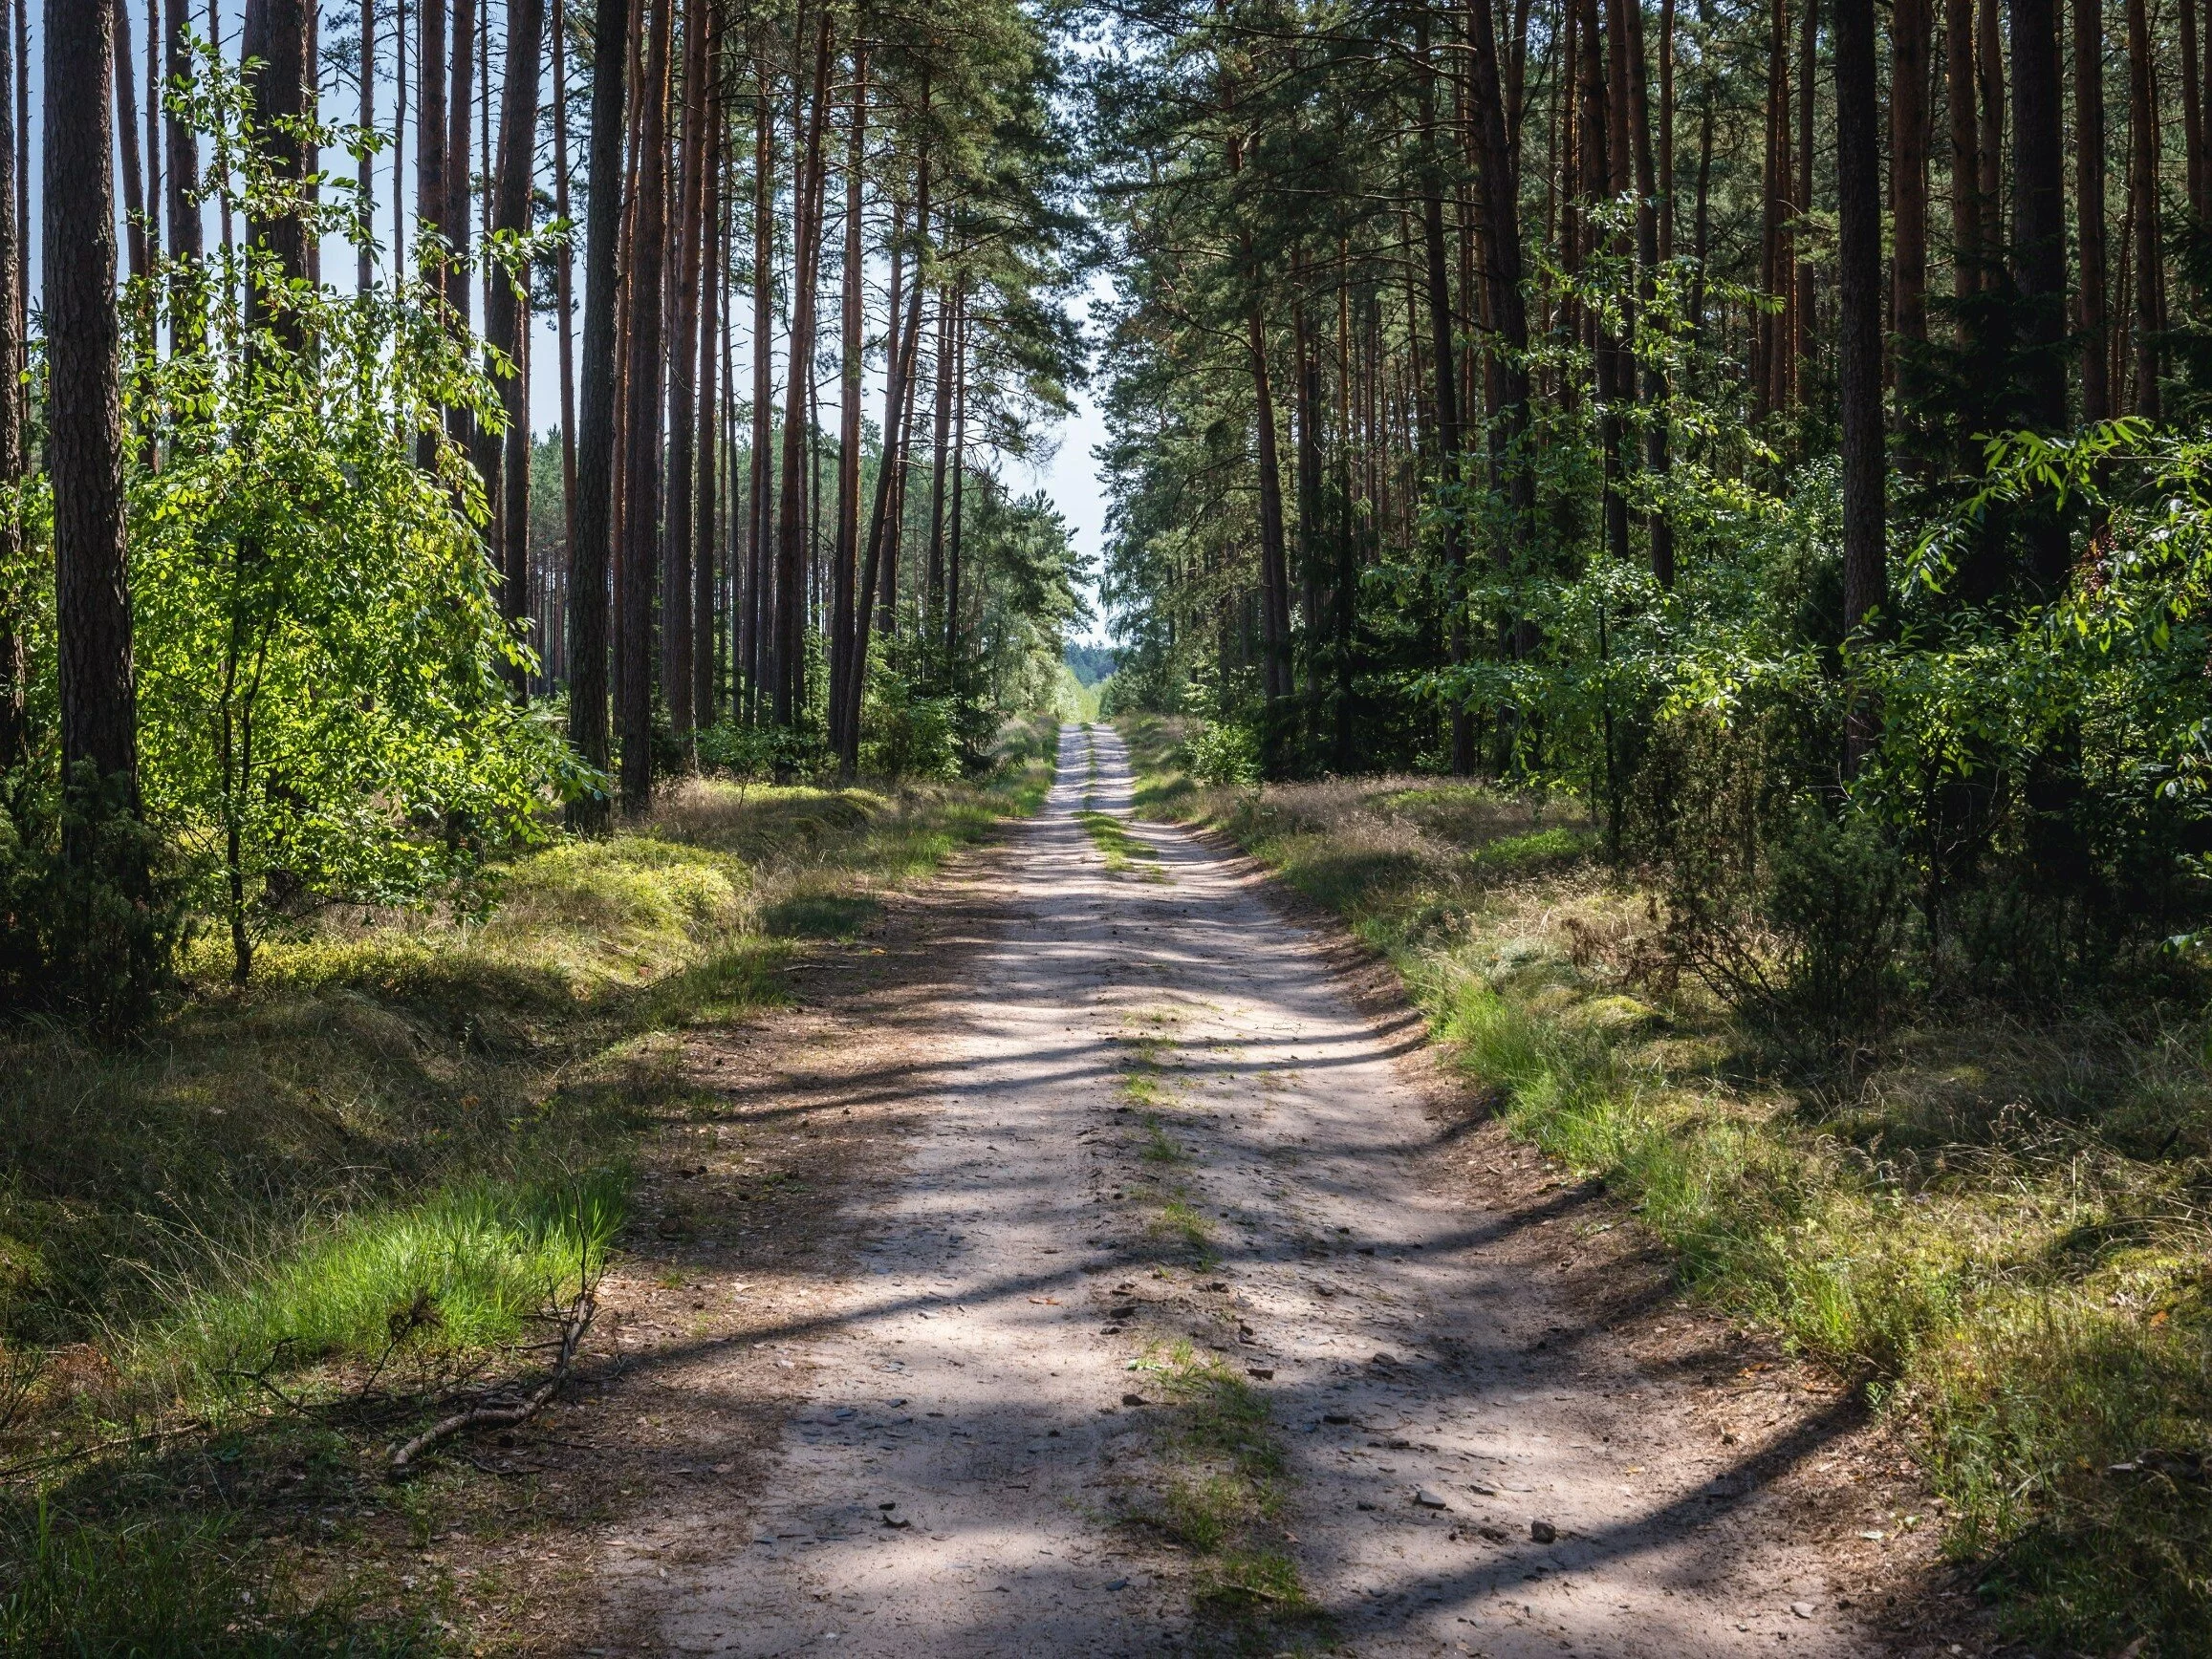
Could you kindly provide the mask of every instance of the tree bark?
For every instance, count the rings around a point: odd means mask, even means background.
[[[121,792],[136,810],[137,774],[132,610],[125,548],[112,103],[113,11],[79,0],[46,0],[43,18],[45,141],[42,182],[42,292],[48,375],[48,463],[52,474],[61,759],[67,786]]]
[[[882,627],[887,638],[891,633],[896,594],[897,552],[895,515],[900,500],[899,480],[901,473],[914,365],[917,357],[922,291],[923,234],[930,211],[931,170],[925,137],[916,170],[916,250],[912,286],[903,323],[899,315],[903,269],[899,209],[895,203],[889,296],[887,354],[889,357],[882,446],[856,611],[852,684],[847,705],[847,723],[841,738],[841,761],[848,773],[857,768],[860,725],[868,669],[871,629],[877,621],[880,588]],[[929,86],[925,75],[922,88],[923,135],[929,109]]]
[[[1943,0],[1947,99],[1951,155],[1951,199],[1955,300],[1963,302],[1980,291],[1983,270],[1981,197],[1974,33],[1974,0]],[[1956,319],[1961,343],[1968,341],[1972,321],[1963,304]]]
[[[672,323],[669,338],[667,398],[667,510],[662,548],[661,680],[672,730],[688,762],[694,723],[693,536],[695,447],[699,358],[700,275],[705,255],[709,103],[706,91],[713,25],[712,0],[686,0],[683,82],[684,118],[680,152],[678,213],[672,240],[676,256],[670,293]]]
[[[756,44],[755,181],[753,229],[752,407],[747,547],[748,571],[745,611],[745,675],[748,713],[757,714],[760,693],[773,659],[768,637],[770,614],[769,588],[773,578],[769,550],[773,528],[770,485],[772,400],[771,329],[773,311],[772,259],[774,241],[774,113],[766,35]]]
[[[854,85],[847,139],[845,206],[840,304],[840,416],[837,484],[837,516],[832,566],[830,725],[840,745],[857,677],[853,660],[858,580],[859,501],[863,439],[864,253],[862,215],[865,179],[865,140],[868,100],[868,43],[862,38],[854,45]]]
[[[2194,0],[2179,0],[2180,67],[2183,120],[2185,197],[2193,213],[2201,218],[2205,211],[2206,189],[2202,97],[2201,49]]]
[[[1984,286],[2000,273],[2004,239],[2003,183],[2006,120],[2005,42],[2000,21],[2000,0],[1976,0],[1976,50],[1979,112],[1978,145],[1982,254],[1985,266]]]
[[[359,35],[358,66],[358,123],[364,133],[373,130],[375,119],[375,90],[376,0],[360,0],[358,15]],[[366,296],[374,282],[371,240],[363,234],[357,248],[357,296]],[[364,215],[370,211],[373,201],[373,155],[365,149],[357,161],[357,184]]]
[[[2013,237],[2014,282],[2025,314],[2022,340],[2027,356],[2023,379],[2028,419],[2045,433],[2061,433],[2068,427],[2068,395],[2064,342],[2067,330],[2067,290],[2062,76],[2056,0],[2009,0],[2014,100]],[[2037,510],[2025,526],[2029,573],[2043,592],[2053,592],[2064,579],[2070,556],[2064,527],[2054,510]]]
[[[2103,93],[2102,0],[2073,0],[2075,205],[2080,283],[2077,317],[2081,338],[2082,419],[2086,424],[2106,420],[2112,414],[2108,348],[2105,152],[2107,138]]]
[[[813,362],[820,230],[820,205],[823,183],[822,153],[831,55],[831,20],[825,9],[818,22],[811,95],[803,141],[794,173],[793,267],[789,377],[783,424],[776,554],[776,668],[772,717],[778,726],[793,726],[801,713],[807,606],[804,491],[809,380],[805,366]]]
[[[558,358],[561,422],[564,546],[573,544],[575,532],[576,476],[574,339],[574,233],[561,242],[556,270],[556,302],[559,313]],[[552,0],[551,16],[555,220],[567,224],[570,218],[568,100],[566,75],[566,0]],[[559,625],[548,620],[549,632]]]
[[[618,250],[620,230],[627,0],[596,0],[585,267],[586,292],[582,341],[575,508],[569,551],[568,601],[569,739],[584,761],[604,773],[609,760],[607,688],[608,609],[614,452]],[[603,833],[608,824],[608,800],[596,793],[579,797],[568,806],[569,826],[581,833]]]
[[[17,182],[16,76],[23,69],[15,60],[9,19],[0,16],[0,490],[13,487],[24,476],[23,405],[16,366],[23,355],[21,271],[24,250],[18,240]],[[22,542],[21,526],[14,510],[0,511],[0,808],[12,808],[11,776],[27,760],[28,593],[12,584]]]
[[[941,635],[943,621],[944,566],[944,510],[953,373],[955,284],[942,281],[937,288],[936,321],[936,358],[932,382],[931,481],[927,513],[928,531],[922,612],[922,637],[926,643]]]
[[[115,94],[117,106],[116,133],[120,153],[128,273],[133,279],[144,277],[150,269],[146,216],[147,202],[143,180],[137,117],[138,113],[127,0],[113,0],[115,33],[113,51]]]
[[[257,138],[282,178],[304,181],[316,165],[313,147],[302,143],[296,130],[279,130],[275,122],[304,118],[313,111],[312,55],[314,16],[311,0],[249,0],[244,17],[240,58],[263,60],[250,84]],[[276,259],[280,280],[290,282],[309,279],[312,254],[306,226],[295,213],[270,220],[249,219],[248,243],[265,247]],[[305,344],[296,319],[286,313],[270,314],[265,294],[249,280],[246,306],[249,328],[271,327],[292,351]]]
[[[442,226],[457,263],[466,261],[471,244],[472,157],[470,125],[473,106],[473,75],[478,0],[451,0],[449,102],[446,118]],[[472,316],[471,278],[462,269],[448,282],[446,297],[465,324]],[[456,438],[466,441],[466,416],[457,413],[450,424]]]
[[[1813,209],[1817,69],[1818,0],[1802,0],[1796,97],[1798,178],[1793,197],[1795,217],[1802,224]],[[1802,403],[1817,346],[1815,331],[1815,269],[1810,256],[1797,260],[1792,303],[1794,329],[1792,398]],[[1793,244],[1810,254],[1811,237],[1791,230]]]
[[[527,370],[529,302],[504,271],[495,269],[487,276],[486,344],[513,361],[516,373],[499,382],[507,434],[489,436],[479,445],[478,465],[486,484],[493,552],[502,572],[502,613],[511,628],[526,622],[529,605],[529,402]],[[541,41],[545,0],[507,0],[507,55],[494,200],[494,229],[517,235],[529,232],[534,179]],[[510,673],[518,698],[528,690],[525,670],[516,665]]]
[[[1891,123],[1891,201],[1894,230],[1893,298],[1894,329],[1905,341],[1926,343],[1927,214],[1930,135],[1929,60],[1932,22],[1930,0],[1897,0],[1893,11]],[[2077,4],[2094,4],[2096,0],[2077,0]]]
[[[1437,134],[1438,114],[1426,12],[1417,17],[1419,107],[1422,126],[1420,146],[1422,234],[1431,367],[1435,463],[1439,484],[1452,495],[1441,515],[1441,560],[1443,570],[1446,645],[1454,666],[1464,666],[1469,653],[1464,614],[1464,536],[1457,499],[1462,436],[1451,297],[1448,284],[1443,212],[1442,147]],[[1292,691],[1289,658],[1288,571],[1277,528],[1276,617],[1271,615],[1270,698],[1288,699]],[[1454,774],[1471,773],[1475,762],[1472,721],[1465,707],[1455,699],[1448,713],[1450,765]],[[1278,482],[1277,525],[1281,516]]]
[[[202,209],[194,198],[199,183],[198,138],[186,118],[164,111],[168,251],[175,260],[198,259],[204,251]],[[165,79],[172,82],[191,76],[196,67],[187,46],[190,31],[188,0],[164,0]],[[195,336],[190,325],[180,316],[173,325],[171,352],[185,351]]]
[[[2066,332],[2066,235],[2064,195],[2062,77],[2055,0],[2009,0],[2014,112],[2013,197],[2013,279],[2027,312],[2022,342],[2035,355],[2027,374],[2030,413],[2045,432],[2057,432],[2067,425],[2066,366],[2058,349]]]
[[[1838,364],[1842,432],[1844,625],[1855,631],[1878,611],[1886,595],[1886,476],[1882,394],[1882,300],[1876,29],[1874,0],[1836,0],[1834,33],[1837,143],[1838,244]],[[1863,709],[1853,708],[1847,735],[1849,757],[1854,766],[1870,737]]]
[[[706,78],[699,95],[707,101],[702,230],[705,247],[705,288],[698,312],[699,395],[694,418],[698,478],[694,496],[692,578],[692,713],[696,724],[715,723],[715,553],[718,465],[718,345],[727,249],[723,233],[724,109],[722,96],[724,25],[720,4],[712,3]]]
[[[653,737],[654,623],[660,530],[663,423],[663,291],[666,231],[666,129],[674,0],[652,0],[642,67],[632,238],[627,273],[630,295],[622,539],[622,652],[618,686],[621,801],[626,811],[640,814],[650,804],[654,778]]]
[[[2157,338],[2161,327],[2158,282],[2162,245],[2158,192],[2156,84],[2147,0],[2127,0],[2126,13],[2130,64],[2130,163],[2128,214],[2133,226],[2135,391],[2134,413],[2154,422],[2162,416]]]
[[[969,315],[965,282],[959,290],[955,313],[956,341],[955,346],[951,496],[947,561],[947,592],[944,633],[944,651],[954,689],[960,686],[961,614],[963,599],[963,548],[967,373],[969,346]]]

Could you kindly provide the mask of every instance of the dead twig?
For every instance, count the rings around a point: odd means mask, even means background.
[[[525,1396],[491,1394],[438,1421],[392,1453],[387,1476],[394,1481],[404,1479],[423,1454],[468,1430],[487,1427],[511,1427],[529,1419],[550,1401],[567,1380],[577,1349],[596,1314],[597,1280],[590,1279],[584,1282],[575,1300],[564,1310],[557,1357],[547,1379]]]

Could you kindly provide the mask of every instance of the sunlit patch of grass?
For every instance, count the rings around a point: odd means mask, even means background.
[[[1172,1165],[1189,1161],[1189,1153],[1168,1136],[1156,1117],[1148,1117],[1145,1126],[1146,1137],[1141,1155],[1147,1161],[1166,1165]]]
[[[1214,1232],[1209,1219],[1183,1196],[1170,1196],[1147,1229],[1154,1236],[1178,1243],[1203,1261],[1211,1261]]]
[[[1125,822],[1116,815],[1092,808],[1087,802],[1085,808],[1076,813],[1076,818],[1103,855],[1107,872],[1118,873],[1141,863],[1144,878],[1154,880],[1167,880],[1158,850],[1130,832]]]
[[[1276,1652],[1284,1642],[1320,1635],[1323,1627],[1292,1560],[1278,1542],[1289,1469],[1267,1397],[1217,1357],[1201,1355],[1185,1341],[1148,1353],[1139,1368],[1157,1378],[1172,1409],[1160,1436],[1160,1454],[1168,1471],[1152,1521],[1195,1555],[1194,1611],[1238,1650]]]
[[[357,1213],[309,1234],[297,1249],[235,1286],[184,1294],[179,1312],[140,1335],[135,1347],[142,1363],[168,1365],[200,1390],[224,1388],[226,1377],[243,1371],[289,1372],[327,1359],[372,1361],[392,1348],[452,1361],[514,1344],[547,1304],[567,1301],[600,1268],[626,1209],[626,1174],[607,1169],[573,1182],[509,1186],[480,1183],[411,1205]]]

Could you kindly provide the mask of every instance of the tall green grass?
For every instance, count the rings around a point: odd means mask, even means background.
[[[1672,990],[1637,941],[1647,921],[1635,889],[1588,865],[1589,836],[1546,804],[1464,785],[1347,782],[1241,794],[1198,789],[1176,770],[1174,726],[1158,721],[1126,724],[1153,810],[1216,825],[1390,958],[1459,1066],[1490,1092],[1508,1130],[1572,1169],[1597,1177],[1672,1253],[1686,1284],[1853,1382],[1916,1443],[1942,1505],[1948,1547],[2018,1636],[2097,1652],[2142,1637],[2146,1655],[2212,1655],[2212,1229],[2200,1197],[2212,1174],[2212,1087],[2204,1021],[2174,1010],[2140,1010],[2129,1024],[2090,1010],[2039,1030],[1980,1013],[1895,1034],[1851,1077],[1800,1082],[1764,1068],[1760,1045],[1691,984]]]

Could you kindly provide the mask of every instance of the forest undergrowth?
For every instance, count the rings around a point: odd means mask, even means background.
[[[454,1401],[545,1375],[548,1334],[619,1250],[639,1138],[689,1105],[680,1065],[687,1027],[741,1019],[782,1001],[780,966],[816,938],[849,936],[886,892],[1041,802],[1052,771],[1053,721],[1011,724],[987,780],[832,789],[686,780],[661,792],[650,816],[603,841],[562,841],[496,868],[488,880],[424,912],[334,911],[261,950],[250,985],[233,990],[216,946],[190,948],[179,1003],[127,1046],[97,1048],[61,1023],[9,1031],[0,1053],[0,1652],[431,1653],[451,1645],[434,1597],[388,1595],[401,1570],[375,1546],[379,1509],[434,1526],[443,1483],[491,1479],[448,1461],[427,1481],[387,1483],[388,1450]],[[304,1552],[287,1526],[308,1500],[349,1519]]]
[[[2203,1202],[2212,1169],[2212,1028],[2174,1006],[2069,1006],[2039,1017],[1965,1004],[1923,1006],[1832,1064],[1808,1067],[1779,1034],[1750,1024],[1667,956],[1657,896],[1601,857],[1601,838],[1577,803],[1421,775],[1251,786],[1201,785],[1189,775],[1185,722],[1142,715],[1118,722],[1139,770],[1138,813],[1222,830],[1395,964],[1458,1066],[1488,1089],[1508,1131],[1604,1184],[1672,1255],[1683,1280],[1724,1314],[1771,1332],[1856,1386],[1916,1451],[1963,1584],[1989,1602],[2014,1636],[2103,1653],[2145,1637],[2161,1655],[2212,1653],[2212,1519],[2205,1452],[2212,1442],[2212,1223]]]

